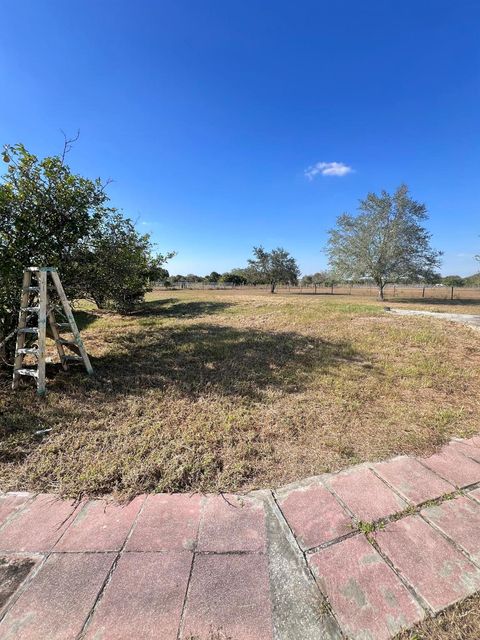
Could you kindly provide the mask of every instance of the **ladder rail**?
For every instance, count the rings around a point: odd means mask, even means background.
[[[32,273],[26,270],[23,275],[22,292],[21,294],[20,307],[18,319],[18,327],[16,343],[12,388],[14,389],[18,388],[20,377],[18,370],[22,369],[24,355],[19,350],[25,347],[26,332],[20,330],[26,328],[27,320],[27,312],[23,310],[28,305],[29,295],[29,289],[32,277]]]
[[[37,391],[38,395],[44,395],[46,390],[45,386],[46,372],[46,363],[45,359],[46,339],[47,309],[47,272],[41,269],[38,275],[39,285],[39,301],[38,324],[38,362]]]
[[[82,341],[75,319],[58,274],[57,270],[51,270],[50,273],[58,293],[66,317],[69,323],[75,339],[75,342],[78,347],[86,369],[89,375],[93,375],[93,369],[89,358]]]

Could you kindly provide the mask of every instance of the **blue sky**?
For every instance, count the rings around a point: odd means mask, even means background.
[[[342,211],[355,212],[357,201],[369,191],[392,190],[404,180],[415,197],[428,205],[434,247],[445,251],[443,273],[468,274],[478,270],[473,256],[480,251],[479,187],[480,135],[480,3],[475,0],[346,1],[341,2],[264,0],[141,0],[73,0],[0,0],[2,31],[0,42],[0,143],[22,142],[37,155],[57,153],[62,145],[61,129],[72,135],[80,128],[81,136],[68,160],[74,171],[115,180],[109,189],[113,204],[138,221],[138,227],[151,232],[160,250],[176,250],[179,254],[168,266],[172,273],[223,271],[246,263],[253,245],[284,246],[297,258],[304,274],[325,267],[325,234]]]

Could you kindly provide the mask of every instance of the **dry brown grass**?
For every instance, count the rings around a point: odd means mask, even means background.
[[[402,633],[396,636],[395,640],[479,640],[480,636],[480,596],[477,595],[456,605],[443,612],[434,618],[430,618],[418,625],[414,629]]]
[[[426,318],[386,316],[377,302],[351,296],[274,295],[252,292],[176,291],[151,294],[142,312],[129,317],[81,312],[78,320],[97,375],[90,379],[79,369],[65,374],[55,366],[49,366],[47,399],[38,400],[28,382],[18,393],[11,393],[9,376],[0,377],[0,488],[52,491],[72,496],[112,493],[124,498],[144,491],[239,490],[285,483],[309,475],[339,469],[361,461],[381,459],[400,453],[427,453],[453,436],[468,436],[478,431],[480,372],[480,333],[462,326]],[[51,428],[47,434],[35,435],[35,431]]]

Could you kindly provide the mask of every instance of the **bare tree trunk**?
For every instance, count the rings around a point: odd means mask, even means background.
[[[384,299],[384,290],[385,284],[381,283],[378,285],[379,289],[379,294],[378,296],[379,300],[383,301]]]
[[[275,282],[271,282],[271,294],[274,294],[275,292],[276,283]]]

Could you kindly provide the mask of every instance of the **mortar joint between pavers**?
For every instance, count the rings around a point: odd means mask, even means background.
[[[9,524],[19,516],[24,510],[27,506],[29,504],[33,501],[38,494],[34,494],[30,493],[24,504],[23,504],[17,509],[7,516],[7,518],[1,523],[0,528],[0,532]],[[2,494],[1,498],[10,495],[14,494]]]
[[[278,512],[277,516],[282,524],[288,531],[290,535],[290,544],[293,550],[300,554],[303,558],[308,567],[308,564],[305,551],[301,547],[294,532],[287,519],[278,501],[274,491],[272,490],[270,494],[272,501]]]
[[[192,558],[184,596],[178,628],[176,636],[177,640],[180,640],[182,635],[185,622],[185,615],[193,572],[196,557],[199,553],[198,548],[198,541],[202,526],[208,497],[206,495],[202,495],[200,507],[200,513],[197,526],[195,539],[192,550]]]
[[[403,585],[408,591],[414,599],[427,613],[427,614],[434,615],[434,611],[427,602],[417,591],[413,585],[394,564],[392,560],[382,550],[373,536],[365,536],[367,540],[377,552],[394,573]]]
[[[410,499],[405,496],[392,485],[382,476],[379,474],[372,464],[368,463],[368,467],[371,472],[386,486],[396,495],[403,501],[410,505],[413,505],[413,503]]]
[[[130,538],[146,502],[146,497],[145,497],[133,521],[121,547],[116,554],[111,566],[97,594],[94,602],[84,622],[80,631],[76,636],[76,640],[82,640],[84,637],[90,623],[102,599],[106,589],[111,580],[128,541]]]
[[[307,574],[313,582],[322,600],[321,605],[325,607],[325,611],[329,614],[336,625],[337,630],[343,640],[348,640],[341,627],[327,596],[322,590],[313,571],[312,570],[308,561],[307,552],[301,548],[296,537],[281,508],[274,491],[270,490],[269,492],[272,504],[272,508],[279,522],[281,527],[285,528],[290,533],[286,537],[294,553],[302,559],[302,563]]]
[[[480,569],[480,560],[475,561],[465,549],[452,538],[447,535],[436,523],[432,521],[426,516],[420,512],[419,515],[424,522],[436,531],[452,546],[472,564],[476,567]]]
[[[176,640],[181,640],[181,636],[183,635],[183,631],[185,623],[185,615],[191,583],[194,567],[195,562],[197,554],[196,552],[192,552],[192,559],[190,565],[190,569],[187,581],[184,598],[183,600],[181,613],[177,632],[176,636]]]
[[[352,521],[356,521],[356,516],[339,495],[335,491],[332,487],[329,486],[327,479],[321,481],[322,486],[327,490],[340,505],[351,519]],[[364,466],[366,465],[361,465]]]
[[[468,490],[465,490],[464,495],[467,497],[476,504],[480,504],[480,494],[478,497],[471,495],[471,492],[480,489],[480,483],[477,483],[477,486],[470,487]]]
[[[323,550],[356,536],[361,532],[357,529],[351,529],[353,530],[336,538],[307,549],[304,552],[307,557],[316,553],[319,551]]]
[[[406,508],[400,511],[376,520],[370,521],[362,521],[353,515],[353,519],[356,524],[356,530],[366,535],[382,529],[389,524],[413,515],[419,515],[422,509],[443,504],[444,502],[452,500],[460,496],[466,496],[464,489],[458,489],[454,491],[424,502],[417,505],[411,504]]]
[[[53,553],[53,548],[63,536],[72,523],[70,522],[65,528],[48,552],[19,552],[26,557],[41,557],[37,567],[35,566],[6,604],[3,611],[0,616],[0,623],[4,619],[6,615],[15,604],[23,593],[27,590],[31,583]],[[12,518],[9,517],[4,524],[9,523],[22,513],[27,506],[32,503],[39,494],[30,494],[24,504],[12,514]],[[59,526],[59,528],[72,516],[77,508],[73,502],[73,511]],[[14,555],[20,555],[16,551]],[[7,554],[12,552],[3,552]]]
[[[257,550],[230,550],[222,551],[204,550],[200,550],[196,549],[194,553],[199,556],[251,556],[249,555],[263,556],[268,555],[266,551],[261,549]]]
[[[74,515],[80,503],[81,502],[74,501],[72,505],[73,509],[69,516],[67,517],[60,523],[59,528],[62,527],[70,518],[70,521],[59,536],[51,548],[50,554],[58,543],[59,543],[66,533],[76,520],[79,514]],[[82,506],[79,510],[80,513],[83,509],[83,507]]]
[[[27,589],[35,577],[44,565],[50,554],[51,553],[41,553],[29,554],[25,553],[25,557],[40,556],[41,560],[38,562],[38,566],[34,566],[17,590],[12,595],[4,607],[3,611],[0,615],[0,624],[7,614],[21,596]],[[19,555],[17,552],[15,555]]]
[[[457,489],[469,490],[474,487],[480,484],[478,481],[467,485],[457,486],[452,479],[450,480],[438,472],[438,471],[431,468],[424,462],[422,458],[416,458],[416,460],[425,468],[431,472],[435,474],[444,481],[457,487]],[[458,455],[478,464],[475,460],[468,457],[461,452],[458,452]]]

